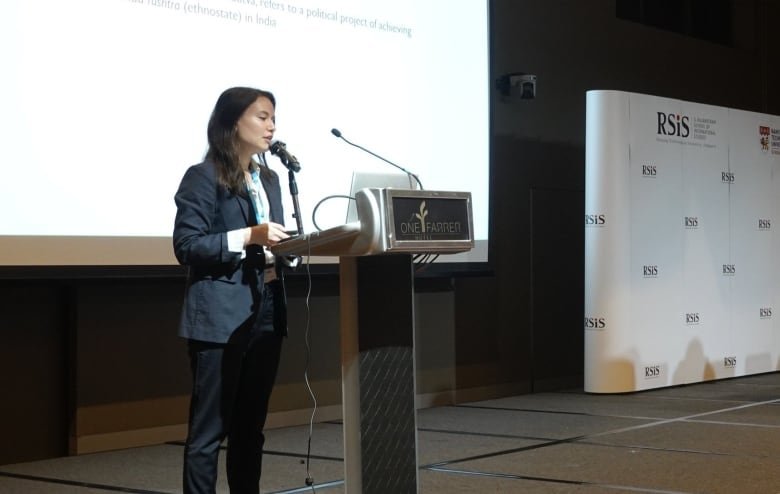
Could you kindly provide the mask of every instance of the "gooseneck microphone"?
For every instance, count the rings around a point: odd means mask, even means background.
[[[361,146],[351,142],[345,138],[343,136],[340,130],[334,128],[331,129],[331,133],[338,138],[342,139],[344,141],[348,144],[357,148],[389,164],[395,167],[405,173],[416,181],[419,186],[420,190],[425,190],[421,182],[417,175],[407,170],[401,166],[396,164],[377,154]]]
[[[270,148],[271,154],[277,156],[285,167],[294,172],[298,172],[301,168],[297,158],[288,151],[284,142],[276,140],[272,142]]]

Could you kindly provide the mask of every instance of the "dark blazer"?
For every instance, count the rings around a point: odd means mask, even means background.
[[[245,259],[238,253],[228,251],[226,232],[257,224],[254,208],[248,196],[235,195],[217,181],[215,164],[207,160],[188,169],[182,179],[175,197],[177,207],[173,235],[173,246],[177,260],[188,267],[187,284],[179,331],[179,336],[202,341],[225,343],[238,328],[259,310],[263,291],[264,254],[260,246],[248,246]],[[283,212],[278,174],[266,167],[260,166],[261,180],[269,201],[271,221],[283,222]],[[286,303],[283,282],[268,284],[274,288],[274,326],[277,331],[286,331]],[[281,263],[276,262],[277,270]]]

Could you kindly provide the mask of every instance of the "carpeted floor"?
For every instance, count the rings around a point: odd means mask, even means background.
[[[578,390],[533,394],[418,411],[418,470],[419,492],[427,494],[490,493],[723,493],[780,494],[780,372],[624,395],[589,395]],[[74,493],[124,493],[155,494],[180,492],[181,443],[174,443],[133,449],[0,466],[0,494]],[[268,430],[261,485],[263,493],[344,492],[342,430],[341,423],[318,423],[313,427],[311,455],[307,466],[308,426]],[[228,493],[224,478],[220,478],[218,492]],[[305,486],[306,476],[314,478],[314,487]]]

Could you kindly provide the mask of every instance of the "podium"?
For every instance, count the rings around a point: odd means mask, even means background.
[[[271,250],[277,255],[320,256],[338,256],[340,279],[340,319],[345,485],[346,494],[418,493],[414,328],[414,275],[412,255],[420,253],[447,254],[467,251],[473,249],[471,193],[464,192],[424,191],[386,188],[366,188],[355,193],[358,221],[297,237],[274,246]]]

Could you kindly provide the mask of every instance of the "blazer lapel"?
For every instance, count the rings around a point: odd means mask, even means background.
[[[283,214],[281,210],[281,199],[280,188],[278,185],[278,177],[270,173],[268,173],[262,166],[260,176],[263,187],[269,202],[269,220],[279,223],[283,223]]]
[[[248,226],[257,225],[256,215],[254,209],[254,208],[251,204],[251,202],[242,196],[236,194],[234,196],[240,210],[244,218],[245,222]]]

